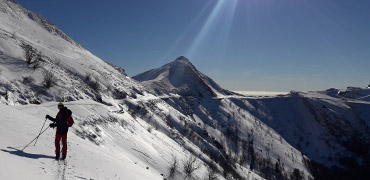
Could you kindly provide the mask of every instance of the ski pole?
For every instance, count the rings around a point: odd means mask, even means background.
[[[41,132],[44,127],[45,124],[47,120],[47,118],[45,118],[45,120],[41,129],[40,128],[39,136]],[[37,142],[38,138],[37,138],[34,145],[35,146]]]
[[[26,148],[34,141],[42,134],[50,127],[45,128],[36,138],[35,138],[20,151],[22,151]]]

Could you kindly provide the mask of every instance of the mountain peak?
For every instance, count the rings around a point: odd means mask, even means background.
[[[136,80],[140,81],[156,90],[156,92],[161,92],[167,94],[171,92],[187,96],[192,95],[195,97],[215,97],[219,94],[224,95],[228,95],[232,94],[232,93],[222,88],[215,82],[212,79],[198,71],[194,65],[184,56],[180,56],[173,61],[159,68],[153,69],[137,75],[133,77]]]
[[[177,61],[183,61],[190,62],[189,59],[184,56],[179,56],[179,57],[174,60]]]

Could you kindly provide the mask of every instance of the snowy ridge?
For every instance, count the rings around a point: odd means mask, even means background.
[[[328,95],[332,97],[342,98],[353,99],[361,100],[365,101],[369,101],[370,92],[370,88],[350,87],[349,87],[345,90],[341,90],[333,88],[329,89],[325,91],[320,91],[320,93]]]
[[[347,98],[352,99],[356,99],[365,101],[369,101],[370,91],[370,89],[368,88],[366,89],[354,87],[349,87],[344,91],[340,91],[338,92],[338,96]]]
[[[369,103],[364,102],[368,96],[368,89],[358,88],[349,88],[345,91],[334,89],[317,92],[291,92],[290,94],[264,98],[258,97],[250,98],[237,95],[220,95],[216,97],[208,96],[186,96],[186,94],[195,94],[188,88],[178,96],[173,96],[177,91],[167,92],[166,102],[184,114],[189,116],[216,141],[221,143],[226,152],[226,156],[237,159],[236,163],[250,169],[257,169],[262,176],[268,179],[275,178],[281,179],[287,176],[299,176],[299,179],[309,179],[313,177],[319,179],[336,178],[341,176],[348,178],[352,172],[363,171],[369,163],[369,153],[370,138],[369,134],[370,110]],[[151,87],[157,91],[162,87],[164,93],[164,89],[177,88],[168,84],[172,78],[167,71],[173,66],[178,66],[179,62],[177,60],[160,68],[151,70],[133,77],[143,82],[147,87]],[[358,168],[351,167],[348,162],[354,159],[359,159],[359,163]],[[269,171],[274,166],[279,167],[279,173]],[[265,163],[269,162],[261,166],[261,162]],[[343,174],[338,175],[341,170]],[[320,172],[314,169],[321,169]]]

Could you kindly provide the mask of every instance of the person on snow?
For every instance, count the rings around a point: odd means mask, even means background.
[[[55,159],[59,161],[60,153],[60,140],[62,140],[62,146],[63,144],[62,153],[62,159],[63,161],[66,157],[67,153],[67,138],[68,128],[73,125],[72,112],[72,111],[66,108],[62,102],[60,102],[59,104],[58,102],[58,107],[59,111],[55,119],[49,115],[46,115],[46,118],[54,122],[49,125],[49,127],[54,128],[56,127],[55,146],[55,152],[56,156]]]

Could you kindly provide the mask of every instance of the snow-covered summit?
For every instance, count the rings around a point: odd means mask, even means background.
[[[233,93],[220,87],[219,85],[210,78],[197,70],[195,66],[184,56],[180,56],[173,61],[159,68],[153,69],[137,75],[132,78],[142,82],[146,85],[155,89],[158,94],[167,94],[171,93],[189,96],[205,97],[204,96],[216,97],[219,95],[229,95],[233,94]]]
[[[177,61],[184,61],[188,63],[190,63],[190,60],[184,56],[180,56],[174,60]]]

